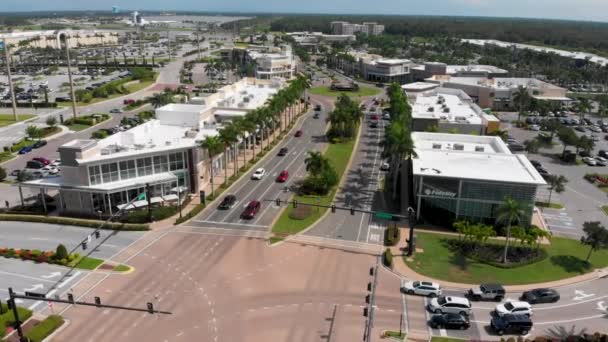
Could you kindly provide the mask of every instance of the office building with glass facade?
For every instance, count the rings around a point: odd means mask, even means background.
[[[412,136],[418,157],[412,160],[413,192],[417,218],[423,221],[436,224],[449,225],[455,220],[464,219],[474,222],[494,223],[497,216],[497,210],[507,197],[519,201],[525,209],[526,216],[521,224],[529,224],[533,210],[537,188],[546,184],[542,177],[531,164],[525,155],[511,153],[504,142],[499,137],[436,133],[413,132]]]

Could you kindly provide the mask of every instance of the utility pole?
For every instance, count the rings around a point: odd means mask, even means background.
[[[14,296],[16,295],[14,293],[12,289],[13,288],[9,288],[9,297],[8,302],[9,302],[12,309],[19,338],[19,340],[23,342],[26,341],[21,327],[21,323],[19,317],[17,307]]]
[[[67,61],[68,75],[70,88],[70,92],[72,101],[72,106],[73,118],[75,119],[77,116],[76,102],[75,93],[73,85],[73,81],[71,69],[70,53],[69,40],[69,35],[65,33],[64,38],[65,36],[66,55]]]
[[[7,71],[8,81],[10,91],[11,95],[12,106],[13,114],[15,122],[18,122],[17,112],[16,108],[16,104],[14,88],[12,79],[10,63],[10,58],[9,49],[5,39],[3,39],[3,46],[5,54]]]

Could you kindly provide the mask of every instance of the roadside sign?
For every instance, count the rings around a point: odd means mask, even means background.
[[[377,218],[385,219],[389,220],[393,218],[392,214],[383,212],[377,212],[373,215]]]

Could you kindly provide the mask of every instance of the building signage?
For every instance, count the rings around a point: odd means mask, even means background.
[[[441,190],[433,188],[427,187],[424,190],[424,194],[428,196],[432,196],[443,197],[452,198],[456,197],[457,193],[456,192]]]

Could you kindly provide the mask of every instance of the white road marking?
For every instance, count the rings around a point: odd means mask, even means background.
[[[0,274],[3,274],[18,277],[32,280],[46,282],[50,283],[54,283],[54,281],[38,278],[17,273],[2,271],[0,271]]]
[[[585,291],[579,290],[575,290],[575,298],[574,296],[573,300],[580,300],[594,296],[596,295],[594,294],[590,294],[583,292]]]

